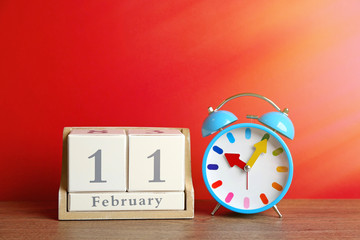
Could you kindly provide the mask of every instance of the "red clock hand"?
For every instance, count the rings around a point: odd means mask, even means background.
[[[230,166],[231,167],[235,166],[235,165],[242,169],[243,171],[244,169],[244,168],[246,164],[246,163],[241,160],[240,159],[240,154],[230,153],[226,153],[224,154],[226,158],[226,159],[228,162]]]

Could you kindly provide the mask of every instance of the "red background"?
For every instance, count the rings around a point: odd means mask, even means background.
[[[0,18],[1,142],[0,200],[56,200],[61,170],[62,130],[64,126],[153,126],[190,128],[192,145],[192,172],[196,198],[210,198],[202,179],[201,170],[202,156],[211,137],[202,138],[200,129],[209,105],[215,107],[226,98],[239,92],[254,92],[267,96],[283,108],[288,106],[296,130],[295,139],[286,141],[293,155],[295,173],[293,183],[286,197],[291,198],[360,198],[359,124],[360,116],[360,1],[192,1],[4,1],[0,1]],[[243,121],[246,114],[261,114],[273,110],[270,105],[257,99],[241,98],[226,105],[224,109],[232,111]]]

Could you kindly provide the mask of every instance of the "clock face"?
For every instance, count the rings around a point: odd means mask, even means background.
[[[248,123],[244,123],[231,126],[220,132],[210,143],[205,153],[203,161],[203,175],[206,186],[213,197],[223,206],[233,211],[243,213],[257,213],[269,209],[282,199],[289,187],[291,183],[293,172],[293,167],[291,155],[284,141],[276,134],[271,130],[261,125]]]

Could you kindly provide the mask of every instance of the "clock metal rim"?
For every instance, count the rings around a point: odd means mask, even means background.
[[[203,178],[206,186],[209,192],[216,201],[223,206],[228,209],[235,212],[247,214],[259,213],[269,209],[275,205],[284,197],[288,190],[291,184],[293,175],[293,163],[291,154],[286,144],[280,136],[270,129],[264,126],[258,124],[250,123],[239,123],[241,124],[236,124],[229,127],[219,132],[212,140],[207,147],[203,159],[202,168]],[[272,136],[280,143],[284,150],[288,158],[289,164],[289,170],[288,179],[284,188],[280,195],[272,202],[263,207],[249,210],[236,208],[229,205],[217,197],[217,196],[213,191],[207,179],[206,168],[206,162],[208,155],[214,144],[218,139],[226,133],[234,129],[239,128],[247,128],[247,127],[260,129],[268,133]]]

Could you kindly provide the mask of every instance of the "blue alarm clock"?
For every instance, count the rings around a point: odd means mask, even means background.
[[[206,186],[211,195],[218,203],[212,213],[213,216],[220,206],[223,206],[230,210],[240,213],[249,214],[258,213],[273,208],[281,218],[282,216],[276,205],[285,195],[291,184],[293,173],[293,164],[291,154],[287,146],[279,134],[292,140],[294,137],[294,127],[288,116],[288,109],[281,110],[276,104],[269,99],[261,95],[252,93],[242,93],[230,97],[222,102],[215,110],[209,106],[209,114],[203,123],[202,128],[202,135],[205,137],[220,131],[212,140],[208,146],[204,154],[202,167],[203,178]],[[245,96],[257,97],[271,104],[278,111],[266,113],[260,117],[248,114],[247,118],[256,119],[263,125],[252,123],[243,123],[232,125],[237,119],[235,115],[228,111],[219,109],[228,101]]]

